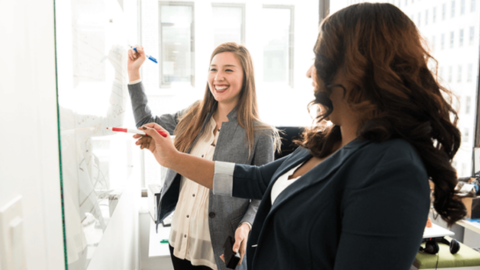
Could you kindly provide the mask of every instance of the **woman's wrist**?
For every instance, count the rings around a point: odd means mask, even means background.
[[[181,155],[184,154],[178,151],[172,151],[172,154],[165,160],[165,164],[166,163],[164,167],[171,168],[169,169],[175,170],[175,165],[179,165],[182,164],[181,161]]]
[[[128,72],[129,82],[135,81],[140,79],[141,78],[140,75],[140,71],[138,70],[133,70]]]
[[[250,231],[252,227],[251,228],[251,224],[247,222],[243,222],[239,227],[243,227],[248,231]]]

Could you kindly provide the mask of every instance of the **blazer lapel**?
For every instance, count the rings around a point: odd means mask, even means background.
[[[294,196],[310,186],[329,178],[349,157],[364,145],[369,143],[366,141],[360,141],[356,139],[338,151],[305,174],[299,179],[293,183],[282,192],[280,193],[272,206],[271,210],[268,215],[267,218],[293,196]],[[283,170],[276,178],[283,174],[293,167],[306,160],[306,156],[305,158],[294,164],[287,169]],[[273,184],[270,185],[268,192],[271,192],[271,188]]]

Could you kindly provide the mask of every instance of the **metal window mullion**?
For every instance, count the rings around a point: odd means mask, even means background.
[[[476,148],[480,147],[480,127],[479,123],[480,119],[479,117],[480,107],[480,100],[479,96],[480,92],[480,43],[478,49],[479,50],[479,54],[478,65],[476,83],[477,81],[476,102],[476,110],[475,108],[476,113],[474,125],[475,129],[474,136],[474,145],[472,153],[472,175],[476,174],[475,169],[479,170],[480,168],[475,168],[475,148]],[[478,22],[478,25],[480,25],[480,22]]]
[[[192,4],[192,11],[191,16],[192,14],[192,20],[190,28],[191,34],[191,41],[190,39],[191,45],[190,55],[191,65],[190,71],[191,73],[191,83],[192,87],[195,87],[195,55],[196,57],[195,50],[195,13],[194,4]]]
[[[293,5],[290,8],[290,19],[289,48],[289,84],[293,89],[294,87],[294,16],[295,18],[294,13],[295,9]]]

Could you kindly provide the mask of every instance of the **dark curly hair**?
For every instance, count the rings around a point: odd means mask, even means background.
[[[429,63],[437,63],[422,44],[423,40],[414,24],[403,12],[393,5],[386,3],[362,3],[347,7],[331,15],[324,20],[314,49],[316,74],[318,86],[315,92],[315,99],[309,105],[319,105],[322,109],[316,120],[318,124],[306,130],[298,144],[310,150],[313,155],[321,158],[330,154],[335,143],[341,140],[340,126],[325,126],[326,120],[334,109],[329,97],[334,87],[343,88],[345,98],[352,108],[363,120],[357,132],[359,138],[379,142],[395,138],[401,138],[409,142],[416,150],[423,162],[430,179],[434,184],[434,209],[451,226],[466,215],[465,207],[454,191],[457,181],[456,171],[450,164],[460,145],[460,132],[456,125],[458,117],[451,104],[454,95],[438,83],[437,68],[432,72],[428,67]],[[353,88],[347,93],[342,85],[335,85],[333,81],[337,73],[341,73]]]

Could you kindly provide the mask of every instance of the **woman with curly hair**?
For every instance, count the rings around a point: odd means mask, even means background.
[[[433,58],[422,45],[422,39],[414,24],[403,12],[393,5],[385,3],[363,3],[350,6],[331,15],[323,21],[314,50],[315,62],[312,72],[315,87],[313,104],[322,107],[315,126],[306,130],[298,148],[291,155],[259,167],[221,162],[205,161],[176,151],[169,138],[160,137],[153,129],[162,129],[159,125],[149,124],[143,127],[156,143],[145,145],[153,152],[158,162],[213,190],[215,194],[262,200],[249,237],[247,251],[249,269],[390,269],[409,269],[419,249],[429,210],[429,180],[435,184],[433,205],[442,218],[450,225],[465,216],[465,208],[453,190],[458,179],[451,162],[460,145],[460,133],[456,125],[457,115],[447,98],[452,94],[439,84],[436,74],[429,70],[428,64]]]

